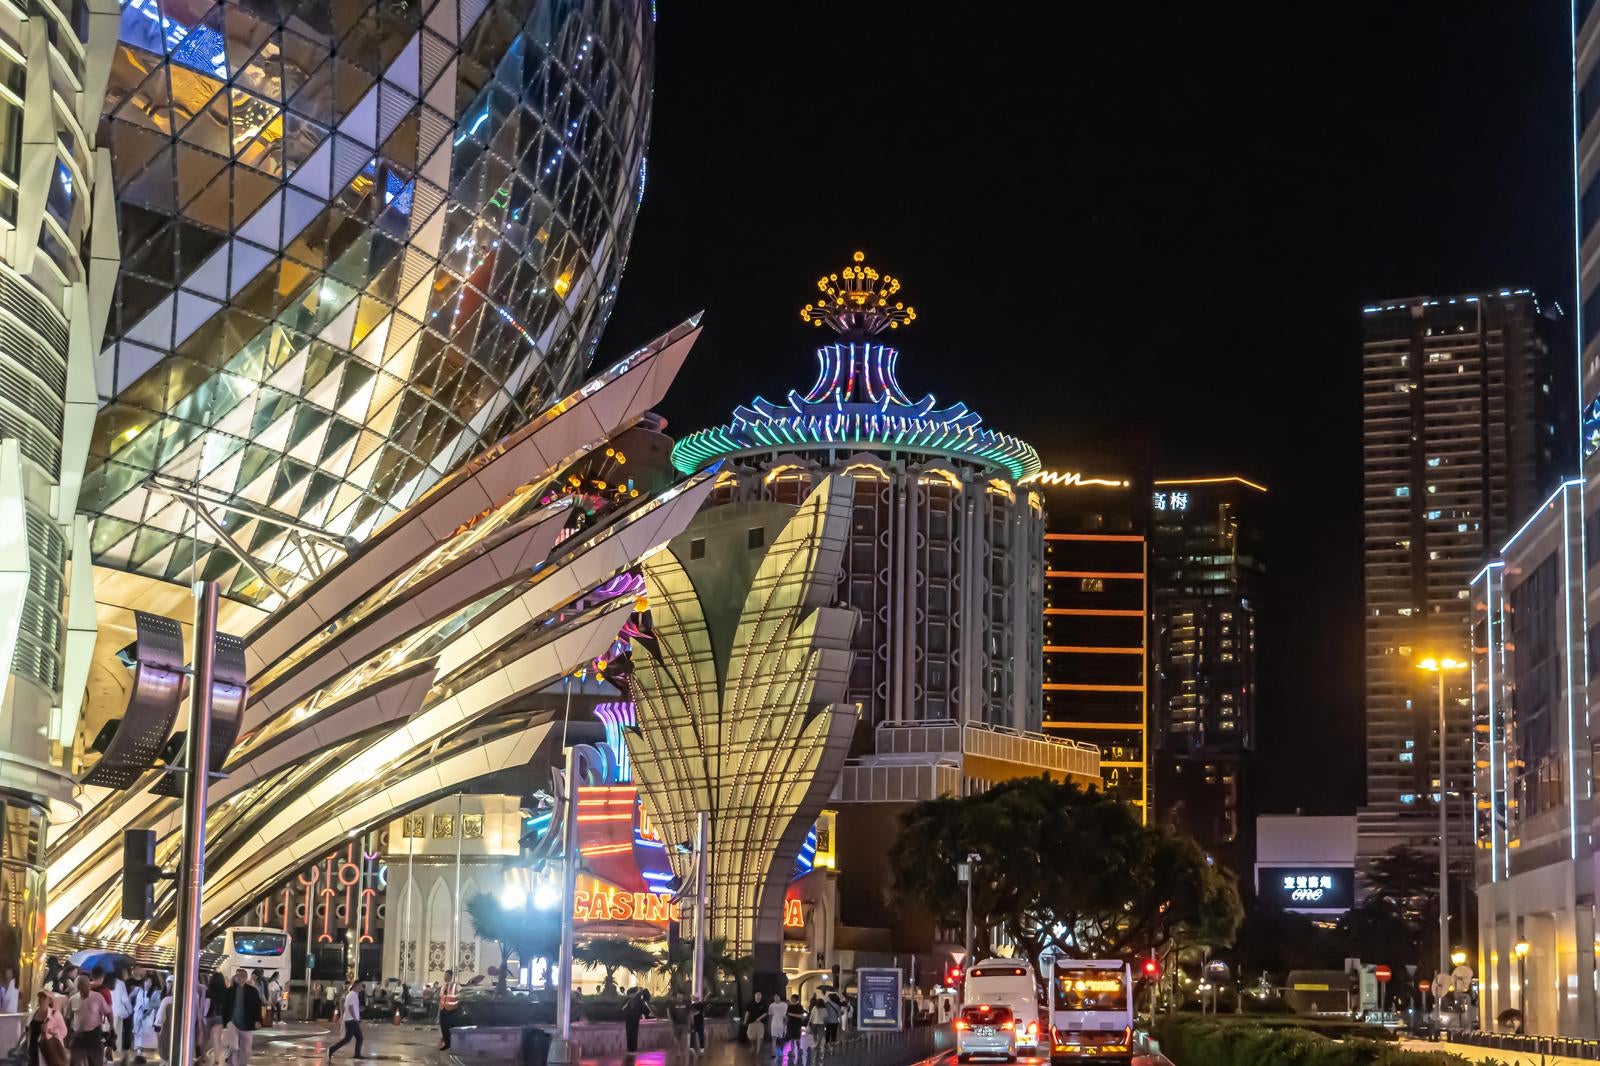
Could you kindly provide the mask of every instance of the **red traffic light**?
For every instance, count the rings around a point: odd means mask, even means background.
[[[946,976],[946,984],[950,986],[958,985],[963,980],[963,972],[960,966],[953,965],[948,968]]]
[[[1158,961],[1152,958],[1144,960],[1142,967],[1142,971],[1144,976],[1148,978],[1156,978],[1160,976],[1160,966]]]

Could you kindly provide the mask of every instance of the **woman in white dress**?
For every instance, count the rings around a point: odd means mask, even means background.
[[[136,1053],[135,1063],[145,1063],[147,1050],[153,1051],[158,1047],[155,1019],[162,997],[157,976],[148,973],[134,997],[134,1036]]]

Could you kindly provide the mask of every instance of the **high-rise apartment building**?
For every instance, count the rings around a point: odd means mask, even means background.
[[[1436,677],[1417,668],[1425,656],[1468,657],[1469,583],[1485,561],[1509,539],[1514,527],[1560,480],[1564,460],[1570,455],[1571,405],[1562,397],[1561,316],[1526,289],[1451,296],[1395,300],[1365,309],[1363,356],[1365,655],[1367,797],[1358,819],[1362,863],[1398,844],[1436,849],[1440,793],[1462,797],[1472,781],[1468,676],[1451,674],[1446,683],[1445,766],[1439,769]],[[1469,822],[1462,818],[1448,841],[1453,856],[1470,856]]]
[[[1155,770],[1154,804],[1161,818],[1186,828],[1213,856],[1237,872],[1247,869],[1253,855],[1252,821],[1243,810],[1248,757],[1255,747],[1258,604],[1265,573],[1262,551],[1265,487],[1243,477],[1228,475],[1155,480],[1150,500],[1151,712]]]
[[[1099,747],[1105,790],[1146,811],[1148,796],[1148,591],[1147,536],[1150,513],[1149,481],[1118,474],[1107,476],[1046,469],[1026,483],[1044,495],[1046,513],[1044,621],[1043,725],[1047,734]]]

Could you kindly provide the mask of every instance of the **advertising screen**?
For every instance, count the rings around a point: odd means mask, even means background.
[[[1354,903],[1353,870],[1348,867],[1263,866],[1258,868],[1257,881],[1260,898],[1288,910],[1348,910]]]
[[[901,1006],[902,972],[897,968],[863,968],[857,970],[858,1014],[857,1027],[862,1030],[899,1030],[901,1026]]]

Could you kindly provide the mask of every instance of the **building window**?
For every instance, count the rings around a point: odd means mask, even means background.
[[[705,538],[695,538],[690,541],[689,558],[692,560],[702,559],[705,555]]]
[[[765,541],[765,532],[764,527],[750,527],[747,532],[747,547],[750,549],[758,549],[764,547]]]
[[[1395,488],[1394,495],[1397,497],[1405,498],[1410,496],[1410,485],[1403,485]]]

